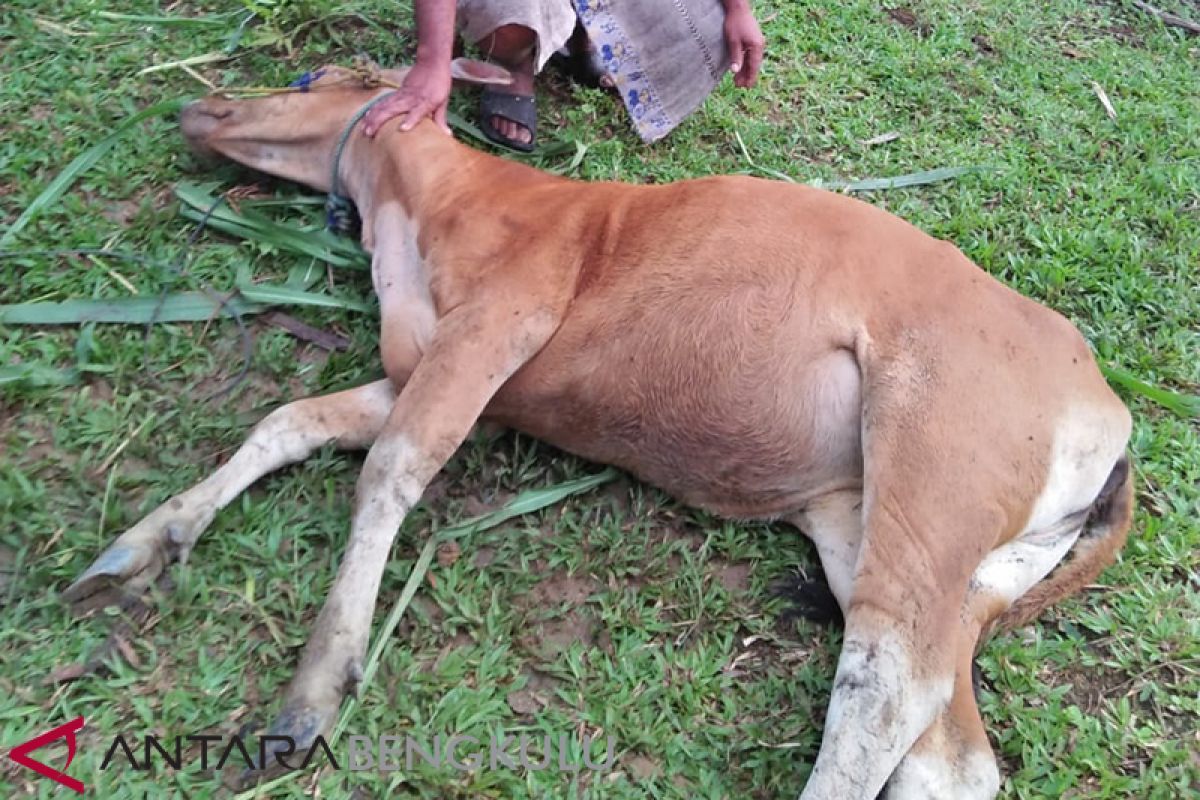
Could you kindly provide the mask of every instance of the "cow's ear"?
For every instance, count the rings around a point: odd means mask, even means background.
[[[472,84],[495,85],[507,85],[512,83],[514,79],[511,73],[506,69],[495,64],[472,59],[459,57],[452,60],[451,65],[451,75],[454,80]]]

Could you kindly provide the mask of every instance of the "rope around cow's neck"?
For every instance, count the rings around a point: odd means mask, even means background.
[[[350,135],[353,130],[362,119],[376,104],[393,94],[394,90],[376,96],[362,106],[351,118],[340,135],[332,160],[330,187],[325,204],[326,216],[326,227],[336,233],[344,235],[352,235],[357,233],[359,223],[353,202],[350,198],[339,191],[339,174],[340,162]]]

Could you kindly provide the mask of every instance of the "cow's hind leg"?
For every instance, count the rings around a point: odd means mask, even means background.
[[[939,716],[908,753],[888,783],[885,800],[989,800],[999,792],[1000,777],[974,697],[970,677],[974,656],[993,628],[1009,629],[1032,619],[1049,604],[1068,595],[1099,574],[1112,560],[1127,536],[1132,516],[1132,473],[1127,459],[1119,460],[1088,512],[1071,514],[1044,530],[1028,532],[992,551],[974,573],[959,632],[958,661],[954,694],[949,708]]]
[[[958,630],[956,653],[957,666],[950,703],[939,713],[898,765],[881,796],[885,800],[992,800],[1000,787],[1000,776],[975,699],[972,678],[974,647],[979,628],[973,621],[966,621]]]
[[[1057,565],[1078,538],[1081,520],[1066,520],[1048,530],[1028,533],[991,551],[972,575],[969,592],[954,630],[955,672],[953,694],[949,705],[932,722],[901,761],[887,785],[884,800],[991,800],[999,790],[1000,776],[974,696],[971,675],[978,637],[989,621],[1031,589]]]
[[[955,633],[955,666],[953,694],[948,706],[938,714],[898,765],[881,796],[887,800],[984,800],[997,794],[1000,777],[975,700],[971,678],[974,656],[992,628],[1012,628],[1012,621],[1026,622],[1047,605],[1093,579],[1110,562],[1129,531],[1132,500],[1131,472],[1126,459],[1118,463],[1087,514],[1073,514],[1042,531],[1028,533],[992,551],[975,570]],[[845,615],[850,604],[853,576],[863,535],[861,492],[845,490],[819,498],[791,520],[815,542],[832,591]]]
[[[260,421],[237,452],[212,475],[185,492],[164,503],[115,540],[63,594],[81,612],[105,606],[145,591],[172,560],[184,560],[215,514],[261,477],[286,465],[304,459],[316,449],[330,442],[344,448],[366,448],[376,437],[395,401],[395,389],[387,379],[335,394],[293,402],[277,409]]]
[[[960,798],[966,800],[992,796],[986,793],[998,778],[984,730],[974,703],[971,683],[972,647],[979,629],[977,625],[968,631],[961,631],[957,638],[957,664],[951,701],[920,737],[893,774],[881,796],[890,800],[901,798]],[[862,491],[854,490],[834,493],[817,499],[791,520],[815,542],[831,589],[845,616],[851,605],[855,569],[863,537]]]
[[[802,800],[874,799],[917,738],[949,704],[955,688],[955,632],[971,572],[986,550],[973,542],[994,540],[994,533],[963,537],[958,530],[995,531],[1001,526],[997,514],[955,503],[929,502],[897,485],[898,476],[889,477],[864,493],[863,540],[855,564],[850,598],[846,608],[846,627],[820,751]],[[948,540],[961,543],[952,549],[940,545]]]
[[[815,499],[802,511],[789,518],[815,545],[830,589],[844,617],[848,608],[853,587],[854,571],[863,535],[862,504],[862,492],[858,489],[833,492]]]

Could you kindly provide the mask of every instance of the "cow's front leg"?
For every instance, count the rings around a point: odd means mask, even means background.
[[[359,479],[351,536],[333,585],[308,642],[297,671],[286,692],[281,713],[268,733],[273,736],[290,737],[297,753],[307,751],[319,736],[330,732],[345,693],[359,682],[378,591],[393,540],[407,513],[418,502],[425,487],[457,449],[497,389],[544,344],[556,326],[557,316],[540,308],[518,309],[458,307],[439,322],[430,346],[405,387],[367,457]]]
[[[116,539],[62,595],[80,614],[136,597],[148,589],[171,561],[185,559],[216,514],[260,478],[284,466],[307,458],[314,450],[330,443],[345,449],[367,448],[387,418],[396,396],[391,382],[383,380],[334,394],[300,400],[278,408],[256,425],[244,444],[220,469],[192,488],[168,500]]]

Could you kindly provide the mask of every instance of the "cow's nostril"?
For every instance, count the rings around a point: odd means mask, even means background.
[[[216,107],[205,104],[198,104],[191,109],[193,113],[216,120],[225,120],[233,113],[231,108],[225,107]]]
[[[197,100],[187,105],[184,109],[184,116],[210,118],[208,119],[219,121],[225,120],[233,114],[233,108],[227,105],[213,103],[207,100]]]

